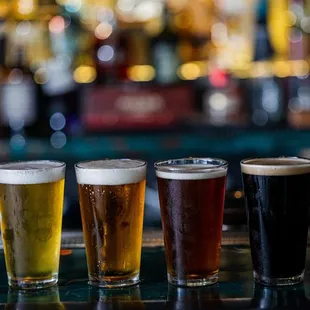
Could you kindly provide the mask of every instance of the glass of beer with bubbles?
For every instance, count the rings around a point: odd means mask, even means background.
[[[267,158],[245,159],[241,163],[246,208],[254,278],[260,284],[273,286],[290,285],[297,284],[303,281],[304,275],[307,244],[308,224],[308,218],[310,203],[310,160],[296,157],[278,157],[274,158]]]
[[[140,160],[126,159],[117,159],[111,160],[103,160],[82,162],[75,165],[84,237],[86,249],[89,278],[90,284],[102,287],[121,287],[135,284],[139,282],[139,278],[141,254],[146,177],[146,162]]]
[[[169,283],[182,286],[201,286],[217,283],[220,258],[223,215],[227,166],[226,160],[207,158],[183,158],[157,162],[155,166],[157,179],[163,230],[168,278]]]
[[[0,163],[0,197],[1,229],[9,286],[25,289],[45,288],[56,284],[58,280],[59,259],[61,239],[62,218],[64,191],[65,163],[56,161],[42,161],[29,161],[5,163]]]

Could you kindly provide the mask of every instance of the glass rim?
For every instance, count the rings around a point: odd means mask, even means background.
[[[301,157],[287,156],[280,156],[278,157],[261,157],[244,159],[240,161],[241,171],[244,174],[253,175],[276,176],[281,176],[298,175],[303,174],[310,173],[310,159]],[[281,164],[281,160],[284,162]],[[266,163],[263,162],[266,161]]]
[[[182,173],[186,174],[203,173],[213,172],[219,170],[223,170],[228,168],[228,162],[224,160],[219,158],[207,157],[186,157],[182,158],[164,160],[161,160],[154,163],[155,170],[170,173],[178,173],[182,174]],[[197,167],[186,167],[186,165],[197,165]],[[211,164],[212,161],[218,164]],[[175,166],[178,165],[178,167]]]
[[[143,160],[139,159],[131,158],[103,158],[105,159],[91,160],[81,161],[75,164],[74,167],[75,169],[86,170],[103,170],[101,171],[108,170],[131,170],[140,169],[146,166],[147,166],[147,162]],[[108,167],[90,167],[92,166],[85,167],[81,166],[82,164],[103,162],[106,161],[120,161],[137,162],[141,163],[137,165],[132,167],[112,167],[114,166]]]
[[[308,158],[301,157],[295,156],[277,156],[273,157],[257,157],[242,159],[240,162],[241,166],[249,166],[262,168],[267,167],[273,168],[277,168],[298,167],[305,167],[309,166],[310,168],[310,159]],[[289,164],[282,163],[284,164],[276,164],[276,165],[260,163],[250,163],[258,160],[262,160],[261,161],[267,160],[272,161],[277,161],[281,162],[281,160],[285,160],[298,162],[299,163],[289,165]]]
[[[55,164],[55,166],[43,167],[35,167],[30,170],[34,171],[38,171],[37,172],[50,170],[62,168],[66,167],[66,163],[62,161],[54,160],[23,160],[19,161],[8,161],[0,162],[0,173],[1,171],[12,172],[16,172],[28,170],[27,168],[18,168],[18,165],[23,164],[33,164],[40,163],[38,164],[50,163]],[[10,168],[4,167],[7,165],[17,165],[17,168]]]

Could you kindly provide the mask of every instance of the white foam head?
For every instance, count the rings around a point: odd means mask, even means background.
[[[97,185],[120,185],[136,183],[146,179],[146,170],[147,166],[146,162],[140,160],[122,159],[108,159],[104,160],[90,161],[85,162],[81,162],[75,165],[76,175],[78,184]]]
[[[296,175],[310,173],[310,160],[305,158],[289,157],[282,157],[276,158],[264,158],[248,159],[241,161],[241,167],[242,173],[252,175],[278,176],[283,176]]]
[[[164,162],[160,162],[155,164],[156,172],[157,177],[165,179],[182,180],[193,180],[212,179],[226,176],[227,172],[227,163],[221,160],[220,164],[208,163],[208,159],[198,159],[184,158],[186,159],[172,160]],[[194,163],[188,163],[192,161]],[[204,160],[207,163],[203,163]]]
[[[59,181],[65,177],[65,163],[56,161],[41,160],[37,161],[25,161],[5,163],[0,163],[0,184],[34,184],[49,183]]]

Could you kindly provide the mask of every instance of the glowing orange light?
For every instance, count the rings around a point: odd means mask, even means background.
[[[95,36],[99,39],[103,40],[108,38],[112,33],[113,29],[111,25],[107,23],[100,23],[95,29]]]

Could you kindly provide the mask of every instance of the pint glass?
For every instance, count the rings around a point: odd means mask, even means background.
[[[26,161],[0,164],[0,196],[1,228],[9,286],[28,289],[44,288],[56,284],[58,280],[59,259],[61,238],[63,202],[64,194],[65,163],[54,161]]]
[[[79,193],[79,197],[85,243],[90,284],[102,287],[118,287],[136,284],[139,280],[142,238],[146,176],[146,162],[138,160],[119,159],[115,160],[106,160],[82,162],[75,165]]]
[[[224,160],[208,158],[186,158],[158,162],[154,164],[156,170],[165,247],[168,281],[173,284],[184,286],[201,286],[216,283],[218,279],[221,245],[223,214],[227,168],[227,164]]]
[[[304,276],[308,226],[308,212],[310,204],[310,160],[301,158],[287,157],[269,158],[249,159],[241,161],[241,168],[242,172],[251,251],[254,279],[264,285],[292,285],[303,281]]]

